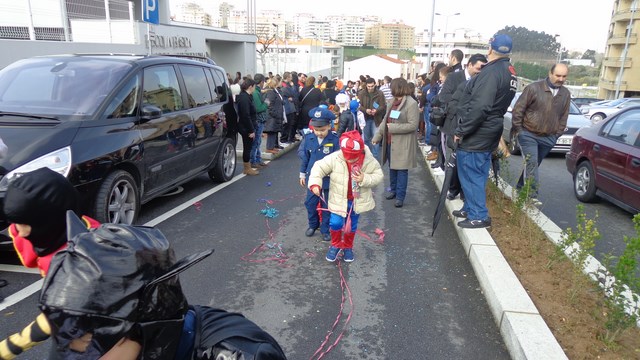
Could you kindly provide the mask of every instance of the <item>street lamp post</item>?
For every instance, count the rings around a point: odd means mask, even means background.
[[[448,22],[450,17],[460,15],[460,12],[459,12],[451,14],[447,14],[435,13],[435,15],[445,16],[445,26],[443,36],[444,41],[443,42],[443,62],[446,57],[446,36],[448,28]]]
[[[560,41],[557,41],[557,40],[560,36],[559,34],[555,34],[554,37],[558,43],[559,44],[559,48],[557,58],[557,63],[559,63],[561,62],[562,46]]]
[[[276,29],[275,37],[277,53],[276,56],[277,69],[276,74],[279,74],[279,52],[278,35],[279,27],[277,24],[273,23],[272,24]]]
[[[435,14],[435,0],[432,0],[432,4],[431,21],[429,33],[429,45],[427,59],[427,75],[431,69],[430,67],[431,63],[432,50],[433,36],[433,25]]]

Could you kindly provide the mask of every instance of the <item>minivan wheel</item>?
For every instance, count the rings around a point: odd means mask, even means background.
[[[574,177],[574,192],[577,199],[583,202],[593,202],[596,198],[596,192],[594,171],[592,166],[589,161],[584,161],[578,165]]]
[[[236,167],[236,153],[235,146],[232,140],[226,137],[223,141],[223,145],[214,163],[212,168],[208,171],[208,175],[212,180],[220,182],[226,182],[232,179],[235,173]]]
[[[118,170],[108,175],[103,181],[96,197],[94,213],[98,221],[102,223],[117,223],[131,225],[137,219],[140,201],[138,188],[134,179],[128,172],[122,170]]]
[[[511,134],[509,145],[508,143],[509,150],[512,155],[520,155],[520,149],[518,144],[517,135],[518,134],[513,134],[512,136]]]

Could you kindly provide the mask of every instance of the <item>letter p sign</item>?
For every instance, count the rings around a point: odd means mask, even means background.
[[[142,21],[150,23],[157,24],[159,23],[158,4],[158,0],[141,0],[142,4]]]

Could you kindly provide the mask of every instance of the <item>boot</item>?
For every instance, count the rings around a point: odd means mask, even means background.
[[[331,240],[331,246],[337,248],[342,248],[342,242],[343,244],[342,237],[342,230],[330,230]]]
[[[259,171],[252,168],[250,163],[248,162],[244,162],[244,167],[243,174],[251,176],[254,175],[258,175],[259,173]]]

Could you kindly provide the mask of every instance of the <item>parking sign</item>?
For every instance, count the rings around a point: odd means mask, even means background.
[[[159,0],[142,0],[142,21],[155,24],[159,24],[158,3]]]

